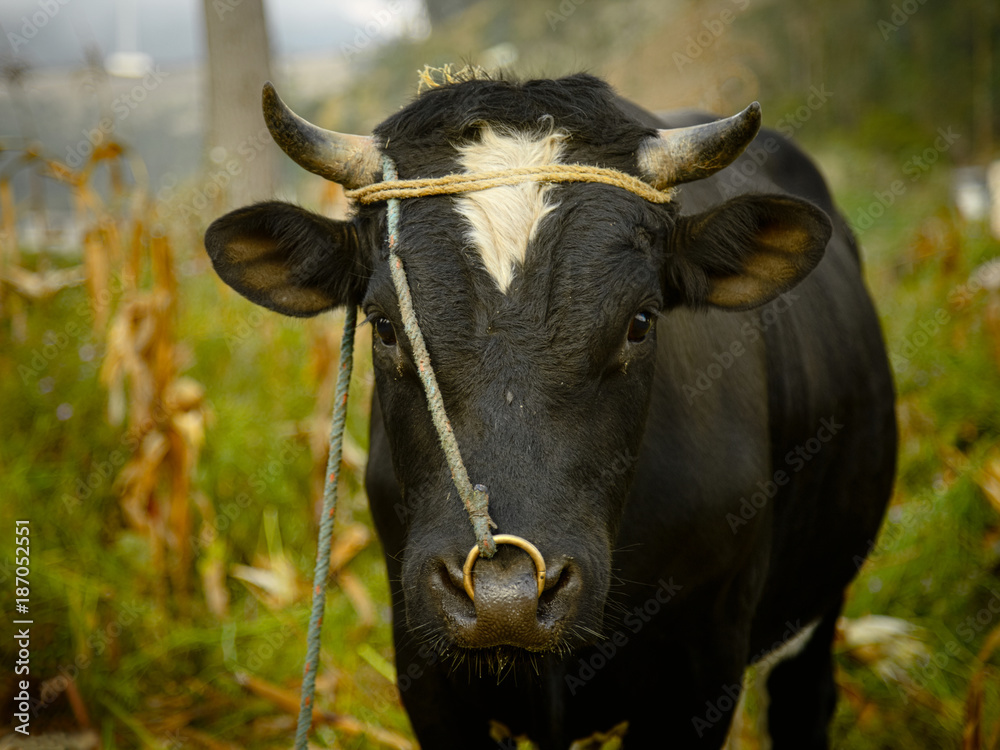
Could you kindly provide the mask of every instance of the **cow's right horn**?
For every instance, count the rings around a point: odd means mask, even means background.
[[[380,173],[380,155],[372,137],[338,133],[315,126],[297,115],[281,100],[271,83],[266,82],[263,89],[262,100],[264,118],[274,141],[288,156],[305,169],[350,189],[354,189],[372,184]]]
[[[692,126],[660,130],[657,136],[651,137],[643,143],[638,155],[638,164],[644,179],[657,189],[665,189],[669,186],[704,178],[727,166],[741,154],[756,136],[761,124],[760,104],[754,101],[743,111],[729,118]]]

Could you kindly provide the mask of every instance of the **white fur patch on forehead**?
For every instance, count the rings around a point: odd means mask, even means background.
[[[511,283],[516,265],[524,263],[528,244],[534,236],[542,220],[554,207],[545,198],[552,185],[527,181],[516,185],[492,187],[485,190],[458,195],[457,202],[458,211],[468,222],[467,238],[478,250],[485,268],[495,280],[501,292],[506,293]],[[465,173],[554,164],[561,163],[562,145],[568,135],[562,131],[534,133],[502,131],[485,126],[479,141],[458,147],[459,161]]]

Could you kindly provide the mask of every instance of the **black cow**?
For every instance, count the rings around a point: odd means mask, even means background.
[[[877,319],[862,279],[858,247],[814,165],[795,145],[768,129],[739,157],[759,127],[759,109],[723,121],[692,115],[662,121],[618,97],[594,77],[578,75],[556,80],[469,79],[429,90],[365,137],[332,134],[298,119],[267,88],[264,111],[278,144],[302,166],[351,188],[379,181],[381,154],[392,156],[403,179],[564,162],[614,168],[660,187],[680,183],[673,201],[660,205],[609,184],[529,182],[465,194],[422,197],[402,202],[399,240],[417,314],[469,475],[490,490],[489,510],[500,531],[529,539],[543,554],[549,577],[539,597],[529,555],[508,544],[474,567],[474,601],[463,590],[462,564],[475,540],[432,427],[386,264],[386,203],[364,205],[347,221],[335,221],[282,202],[263,203],[231,212],[210,226],[205,243],[219,276],[249,299],[286,315],[308,316],[343,305],[360,305],[373,327],[374,397],[367,488],[391,583],[398,680],[403,700],[423,748],[496,748],[501,725],[549,750],[628,721],[626,747],[718,748],[725,738],[746,666],[796,637],[797,653],[775,667],[768,681],[774,748],[823,748],[835,698],[830,646],[845,590],[877,531],[893,482],[896,446],[893,387]]]

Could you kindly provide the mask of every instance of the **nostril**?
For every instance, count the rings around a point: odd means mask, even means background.
[[[450,563],[443,559],[436,560],[434,571],[434,576],[442,590],[453,596],[463,599],[468,598],[465,592],[462,581],[462,571],[460,566],[455,562]]]
[[[547,607],[557,600],[571,594],[572,590],[578,588],[579,580],[579,572],[575,563],[571,558],[566,558],[561,565],[550,567],[546,587],[539,600],[540,605]]]
[[[461,568],[457,563],[451,563],[442,557],[430,562],[428,579],[430,598],[439,613],[448,621],[454,624],[463,623],[467,628],[475,623],[476,615],[473,603],[466,594],[462,585]]]

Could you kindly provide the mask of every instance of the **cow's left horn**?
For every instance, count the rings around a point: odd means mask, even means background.
[[[645,180],[658,189],[664,189],[672,185],[704,178],[729,165],[743,152],[757,134],[761,123],[760,103],[753,102],[742,112],[729,118],[693,126],[660,130],[658,136],[649,138],[641,147],[638,156],[638,166]]]
[[[338,133],[315,126],[297,115],[281,100],[271,83],[266,82],[262,94],[263,113],[268,128],[275,142],[288,156],[305,169],[350,189],[354,189],[372,184],[380,173],[380,155],[372,137]]]

